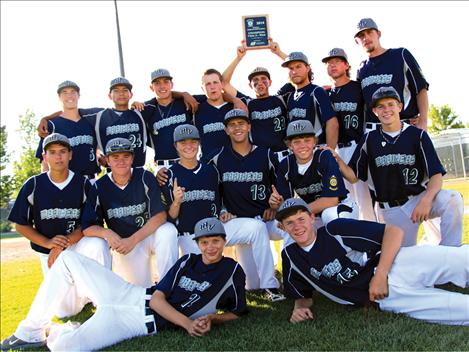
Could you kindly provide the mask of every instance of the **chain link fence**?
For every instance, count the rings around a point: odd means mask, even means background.
[[[463,129],[452,129],[436,134],[430,134],[430,136],[440,159],[447,172],[444,179],[463,178],[469,177],[469,128],[465,128]]]

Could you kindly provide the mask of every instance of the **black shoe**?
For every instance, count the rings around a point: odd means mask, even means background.
[[[27,342],[22,340],[18,338],[14,335],[12,335],[1,342],[1,351],[15,350],[19,350],[37,348],[41,347],[46,345],[46,341],[32,342]]]
[[[262,291],[264,291],[264,295],[266,299],[272,302],[276,302],[285,300],[287,298],[276,288],[269,288]]]

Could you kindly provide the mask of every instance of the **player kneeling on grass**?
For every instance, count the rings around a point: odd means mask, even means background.
[[[2,342],[1,350],[35,348],[46,344],[50,350],[97,350],[133,337],[153,334],[170,327],[179,326],[183,328],[192,336],[204,336],[211,330],[212,325],[234,320],[246,312],[245,275],[240,265],[234,259],[222,257],[226,235],[222,223],[214,218],[205,218],[196,224],[194,238],[202,254],[188,254],[179,259],[171,269],[157,285],[147,289],[129,283],[94,261],[75,253],[69,253],[60,257],[40,287],[27,316],[19,325],[14,334]],[[97,306],[96,313],[82,325],[74,324],[52,324],[46,337],[47,327],[51,324],[54,308],[73,286],[83,291]],[[217,314],[218,310],[224,310],[222,314]]]
[[[48,166],[48,171],[29,178],[22,187],[9,216],[9,220],[16,223],[16,231],[31,241],[31,248],[38,253],[43,273],[45,276],[61,252],[70,250],[78,252],[95,260],[109,268],[111,267],[111,260],[106,242],[98,238],[83,238],[80,219],[91,184],[86,177],[72,171],[68,168],[72,155],[72,149],[69,139],[64,135],[55,132],[45,138],[42,146],[44,159]],[[74,291],[68,295],[56,313],[61,317],[77,314],[83,307],[86,302],[80,300]]]
[[[404,106],[397,92],[393,87],[380,87],[373,95],[373,111],[382,123],[376,130],[371,131],[364,136],[357,147],[348,165],[335,153],[341,172],[352,184],[359,179],[368,183],[372,197],[378,204],[379,222],[397,225],[404,230],[403,246],[411,246],[416,244],[417,234],[421,222],[435,218],[441,217],[440,231],[432,231],[431,236],[427,235],[428,242],[450,246],[460,246],[462,239],[463,213],[463,201],[460,193],[452,190],[442,190],[442,178],[445,172],[429,136],[425,131],[401,121],[399,116]]]
[[[156,261],[159,278],[163,277],[176,261],[178,257],[177,238],[177,231],[174,225],[166,222],[166,213],[161,201],[160,189],[153,174],[146,170],[138,167],[132,168],[134,157],[134,151],[133,146],[129,140],[124,138],[114,138],[108,142],[105,149],[107,162],[111,170],[94,184],[89,194],[82,218],[83,233],[87,236],[94,236],[104,238],[112,249],[113,265],[113,270],[125,279],[131,283],[147,287],[152,281],[151,257],[156,254]],[[103,227],[105,221],[107,228]]]
[[[283,159],[278,168],[276,181],[276,185],[269,199],[270,206],[274,209],[278,209],[283,200],[294,196],[294,192],[309,204],[310,210],[317,215],[318,228],[337,218],[358,218],[358,207],[355,202],[350,199],[337,163],[332,154],[326,150],[315,149],[316,145],[315,133],[311,122],[307,120],[297,120],[290,123],[287,128],[286,142],[293,154]]]
[[[469,295],[437,289],[433,285],[451,282],[460,287],[469,287],[469,246],[454,247],[446,246],[423,246],[401,247],[403,232],[399,227],[372,222],[349,219],[337,219],[316,231],[314,227],[315,216],[311,212],[307,203],[298,198],[289,198],[282,204],[276,216],[282,228],[287,231],[295,242],[286,247],[282,252],[282,260],[284,284],[286,296],[295,299],[295,304],[290,320],[293,324],[314,318],[311,308],[313,304],[312,294],[315,290],[338,304],[361,306],[375,301],[381,310],[407,314],[414,318],[436,323],[452,325],[469,325]]]

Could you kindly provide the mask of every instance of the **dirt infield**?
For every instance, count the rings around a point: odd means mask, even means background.
[[[1,262],[7,261],[22,260],[37,257],[35,253],[31,248],[28,240],[24,238],[12,238],[10,239],[5,239],[1,240]]]

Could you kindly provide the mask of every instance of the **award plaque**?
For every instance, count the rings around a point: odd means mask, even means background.
[[[268,15],[254,15],[250,16],[242,16],[243,32],[243,37],[247,49],[264,49],[269,47],[269,22]]]

